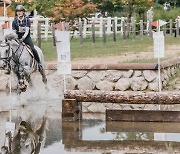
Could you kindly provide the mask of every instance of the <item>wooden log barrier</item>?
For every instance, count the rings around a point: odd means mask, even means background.
[[[137,91],[139,92],[127,91],[108,91],[90,90],[67,90],[69,91],[65,91],[64,96],[65,99],[76,99],[77,102],[91,102],[106,103],[110,103],[129,104],[164,104],[169,105],[180,104],[180,92],[143,92]]]
[[[65,91],[64,96],[65,100],[63,100],[63,110],[62,114],[63,114],[62,118],[66,117],[65,121],[72,120],[72,121],[81,120],[82,117],[82,113],[79,113],[80,112],[82,112],[82,102],[87,102],[108,103],[130,104],[156,104],[169,105],[180,104],[180,92],[143,92],[137,91],[139,92],[125,91],[108,91],[88,90],[69,90]],[[107,110],[106,113],[106,119],[110,121],[116,120],[121,121],[148,121],[146,122],[152,121],[157,122],[155,121],[172,122],[179,122],[180,120],[180,112],[172,111],[155,111],[149,110],[151,111],[143,110],[133,110],[127,111],[117,110]],[[66,111],[66,110],[71,107],[72,107],[72,111]],[[78,105],[80,109],[76,110],[76,109]],[[79,114],[75,114],[77,111]],[[81,118],[78,119],[78,115]]]
[[[180,111],[168,111],[150,110],[106,110],[106,120],[109,121],[122,121],[139,122],[180,122]]]
[[[82,119],[82,106],[80,102],[78,102],[74,99],[63,99],[62,102],[62,120],[65,121],[77,121]]]
[[[131,122],[113,121],[106,121],[106,132],[137,132],[143,132],[160,133],[180,133],[180,126],[179,122],[165,122],[161,123],[157,122]]]

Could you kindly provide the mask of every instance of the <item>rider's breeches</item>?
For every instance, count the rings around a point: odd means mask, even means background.
[[[31,47],[33,53],[36,61],[39,63],[40,63],[40,59],[37,51],[34,46],[34,45],[30,36],[28,37],[26,37],[26,38],[23,42]]]

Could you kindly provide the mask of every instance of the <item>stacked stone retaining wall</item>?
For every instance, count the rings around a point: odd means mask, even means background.
[[[158,75],[157,64],[109,64],[105,65],[105,64],[86,65],[82,64],[83,65],[72,65],[72,75],[66,75],[66,88],[70,90],[97,90],[120,91],[124,91],[128,90],[137,91],[146,91],[144,90],[153,91],[158,91]],[[178,69],[180,69],[180,57],[175,59],[168,60],[161,63],[161,74],[162,88],[167,86],[171,77],[175,76]],[[58,74],[56,64],[48,64],[46,70],[49,86],[61,92],[63,88],[63,76]],[[10,77],[9,75],[5,75],[3,71],[0,71],[0,91],[4,91],[10,85],[9,81]],[[42,84],[40,73],[36,73],[32,78],[36,85]],[[12,89],[16,89],[16,83],[11,75],[12,83]]]
[[[93,90],[124,91],[128,90],[137,91],[142,91],[146,90],[151,91],[158,91],[158,75],[157,64],[111,64],[103,65],[99,64],[99,65],[95,64],[97,65],[75,65],[73,66],[73,70],[71,75],[66,76],[67,89],[75,90]],[[162,62],[161,67],[161,75],[162,89],[167,86],[171,77],[175,76],[178,69],[180,69],[180,58],[175,58],[177,59],[174,59]]]

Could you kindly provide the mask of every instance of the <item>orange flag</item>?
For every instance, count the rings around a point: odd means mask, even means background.
[[[6,21],[6,22],[1,25],[1,27],[5,29],[8,28],[9,28],[9,22]]]
[[[155,27],[162,26],[168,23],[162,20],[158,20],[151,23],[151,25]]]
[[[152,26],[157,27],[158,25],[158,21],[155,21],[151,23]]]

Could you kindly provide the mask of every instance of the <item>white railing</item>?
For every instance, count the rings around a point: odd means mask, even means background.
[[[50,20],[49,18],[45,18],[33,17],[35,18],[30,18],[31,22],[31,31],[32,35],[31,35],[33,39],[37,39],[38,35],[38,22],[42,23],[41,24],[41,37],[47,40],[50,37],[52,37],[52,32],[50,24]],[[0,25],[1,25],[6,22],[8,22],[9,28],[12,28],[12,22],[14,18],[12,17],[0,17]]]
[[[84,38],[85,37],[89,35],[92,35],[92,23],[96,24],[95,25],[95,32],[97,36],[98,34],[101,38],[103,34],[103,24],[105,24],[106,32],[107,35],[113,33],[113,27],[112,29],[113,23],[114,21],[115,25],[115,29],[117,33],[122,33],[122,22],[128,19],[125,17],[117,18],[119,17],[112,17],[102,18],[104,17],[96,18],[92,17],[92,18],[83,19],[82,21],[80,18],[79,22],[81,22],[83,26],[82,29],[83,33],[82,33]],[[75,32],[74,36],[77,37],[78,37],[79,33],[80,32],[76,31]]]
[[[103,26],[105,26],[105,31],[107,35],[112,34],[113,32],[113,30],[117,32],[115,33],[119,33],[123,34],[123,25],[125,22],[126,26],[129,24],[131,28],[133,27],[132,25],[133,23],[127,23],[127,18],[123,17],[120,18],[116,17],[112,17],[102,18],[104,17],[96,18],[92,17],[92,18],[83,19],[78,21],[77,26],[79,26],[81,22],[82,24],[82,32],[83,38],[87,37],[88,36],[92,36],[92,23],[94,23],[96,37],[97,36],[103,37]],[[33,39],[37,39],[38,37],[38,22],[42,23],[41,24],[41,37],[47,40],[47,39],[52,37],[52,30],[50,22],[50,18],[46,18],[34,17],[35,18],[30,18],[31,22],[31,35]],[[173,22],[171,19],[168,23],[167,21],[167,27],[164,28],[164,30],[168,30],[167,29],[172,32],[173,31],[175,30],[174,25],[177,24],[177,21]],[[11,29],[12,25],[13,17],[0,17],[0,25],[6,21],[9,23],[9,26]],[[135,27],[136,26],[140,27],[141,23],[142,22],[142,27],[146,25],[146,22],[141,21],[139,23],[135,23]],[[74,33],[74,37],[79,37],[79,33],[80,34],[78,30],[77,29]],[[142,30],[142,33],[147,30],[144,29],[135,29],[135,32],[139,32]],[[179,33],[178,29],[177,32]],[[180,25],[177,26],[180,27]]]
[[[85,37],[92,34],[91,28],[94,21],[96,29],[95,33],[100,36],[102,36],[103,31],[102,28],[103,23],[104,23],[106,28],[106,32],[107,34],[111,34],[113,33],[112,28],[112,23],[115,22],[115,26],[117,31],[117,33],[122,32],[122,21],[126,19],[127,18],[121,18],[115,17],[111,18],[111,17],[104,18],[100,17],[101,18],[97,18],[91,17],[93,18],[82,19],[84,20],[79,20],[79,22],[83,22],[83,37]],[[49,39],[47,38],[52,37],[52,31],[50,23],[50,19],[49,18],[45,18],[33,17],[35,18],[30,18],[31,22],[31,31],[32,35],[31,35],[33,39],[37,39],[38,29],[38,22],[41,22],[41,34],[42,38]],[[12,25],[13,17],[0,17],[0,25],[5,22],[9,22],[9,27],[12,28]],[[79,33],[78,31],[75,31],[74,36],[77,37],[78,37]],[[120,28],[120,29],[118,28],[119,26]]]

